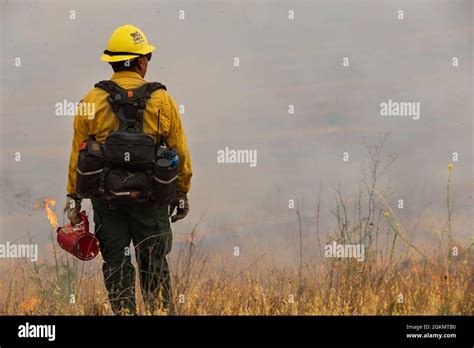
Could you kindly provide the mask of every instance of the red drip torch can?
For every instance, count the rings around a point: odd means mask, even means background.
[[[89,220],[84,210],[78,214],[83,222],[75,225],[71,223],[57,229],[57,240],[60,247],[81,260],[86,261],[93,259],[99,252],[99,242],[95,235],[89,232]]]

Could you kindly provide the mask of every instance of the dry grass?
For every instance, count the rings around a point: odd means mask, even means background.
[[[375,146],[367,145],[369,160],[358,192],[352,199],[345,198],[339,186],[335,191],[336,208],[333,213],[336,219],[335,229],[321,233],[319,224],[320,192],[316,195],[315,212],[310,212],[315,218],[315,226],[308,226],[308,230],[316,231],[310,236],[304,235],[301,216],[305,213],[299,205],[296,210],[294,234],[297,242],[285,248],[293,253],[296,266],[284,268],[273,266],[267,251],[260,250],[252,257],[241,256],[236,267],[235,258],[204,251],[205,240],[199,238],[198,225],[173,249],[171,266],[176,314],[182,315],[413,315],[417,314],[436,315],[474,315],[473,243],[463,246],[455,240],[455,232],[452,228],[454,218],[450,194],[453,166],[449,167],[446,201],[448,213],[441,224],[431,216],[433,239],[438,242],[438,247],[428,250],[417,246],[392,207],[387,202],[387,191],[379,188],[379,177],[393,161],[393,156],[385,164],[381,159],[381,150],[388,134]],[[111,315],[100,269],[100,256],[92,262],[82,263],[58,249],[52,240],[50,261],[39,264],[18,260],[2,265],[0,291],[0,315]],[[351,244],[358,243],[365,245],[365,262],[359,262],[353,258],[339,259],[324,258],[324,237],[326,243],[334,241]],[[139,297],[139,314],[146,314],[143,304]],[[452,253],[455,246],[457,254]]]
[[[249,268],[235,275],[229,273],[225,266],[215,270],[206,270],[203,259],[195,260],[187,277],[185,266],[174,277],[174,294],[176,313],[182,315],[387,315],[430,314],[452,315],[457,314],[472,315],[474,306],[474,286],[472,274],[472,260],[466,253],[451,263],[447,278],[443,260],[432,259],[414,262],[407,260],[401,263],[393,263],[388,269],[371,261],[360,263],[353,259],[329,261],[319,269],[305,268],[300,284],[300,271],[266,268],[262,258],[258,273]],[[91,271],[70,276],[72,283],[68,284],[67,277],[60,269],[58,281],[56,270],[43,268],[37,280],[26,262],[15,262],[4,274],[0,294],[1,304],[0,311],[2,315],[105,315],[111,314],[98,265]],[[75,293],[75,303],[71,303],[70,293]],[[142,303],[139,303],[140,313],[145,314]]]

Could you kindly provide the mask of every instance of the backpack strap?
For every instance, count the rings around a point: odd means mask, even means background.
[[[124,89],[113,81],[109,80],[105,80],[95,84],[95,87],[105,90],[109,95],[107,99],[119,121],[119,130],[124,131],[143,132],[143,114],[146,107],[146,101],[150,98],[152,93],[160,88],[166,90],[165,86],[156,82],[146,83],[138,88],[137,89],[129,90]]]

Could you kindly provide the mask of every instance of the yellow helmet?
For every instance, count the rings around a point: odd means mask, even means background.
[[[116,62],[123,61],[139,57],[141,55],[145,55],[155,50],[154,46],[148,44],[148,40],[142,31],[138,28],[132,25],[125,25],[116,29],[111,35],[106,49],[100,59],[106,62]]]

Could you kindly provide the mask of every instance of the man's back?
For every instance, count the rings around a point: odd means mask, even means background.
[[[143,132],[154,135],[158,140],[158,136],[163,136],[170,147],[176,148],[180,156],[177,188],[185,193],[189,191],[191,175],[191,165],[189,154],[176,103],[167,91],[161,89],[154,92],[147,102],[143,117]],[[68,184],[67,189],[69,193],[77,193],[75,188],[78,152],[78,144],[93,135],[97,141],[103,142],[110,132],[118,129],[119,121],[107,100],[108,93],[101,88],[94,88],[80,101],[94,106],[90,108],[79,108],[79,110],[95,110],[93,115],[76,115],[74,122],[74,137],[69,166]],[[138,88],[147,82],[139,74],[129,71],[115,72],[111,79],[124,89],[130,90]],[[158,114],[160,127],[158,131]]]

